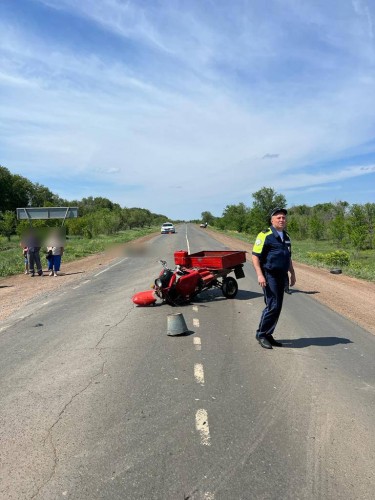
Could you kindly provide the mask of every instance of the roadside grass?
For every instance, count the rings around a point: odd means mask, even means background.
[[[345,250],[350,256],[350,264],[346,266],[334,266],[342,269],[343,274],[368,281],[375,281],[375,250],[369,250],[355,251],[349,247],[339,247],[332,241],[326,241],[300,240],[292,239],[293,261],[303,263],[311,266],[330,270],[333,266],[325,265],[307,255],[312,252],[327,254],[339,250]],[[257,235],[251,235],[244,233],[238,233],[235,231],[219,230],[211,226],[210,229],[231,237],[253,244]]]
[[[103,235],[90,239],[76,236],[68,236],[63,259],[64,262],[70,262],[84,257],[102,252],[111,247],[132,241],[142,237],[159,231],[159,227],[152,227],[143,229],[134,229],[120,232],[114,235],[107,236]],[[20,241],[18,236],[12,236],[10,243],[5,237],[0,237],[0,277],[5,277],[17,274],[21,274],[24,270],[24,261]],[[43,269],[47,263],[44,257],[44,249],[42,248],[40,253]]]

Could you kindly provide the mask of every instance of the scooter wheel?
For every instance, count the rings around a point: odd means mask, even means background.
[[[232,277],[227,277],[223,279],[222,286],[222,292],[225,297],[229,299],[230,299],[234,298],[237,294],[238,290],[238,285],[236,280]]]

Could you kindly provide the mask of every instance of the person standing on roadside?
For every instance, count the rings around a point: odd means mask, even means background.
[[[28,247],[23,245],[22,241],[20,244],[20,245],[22,248],[24,263],[24,274],[29,274],[29,268],[28,251]]]
[[[29,268],[30,276],[34,278],[35,272],[35,266],[39,276],[43,276],[43,272],[40,257],[40,251],[41,245],[40,238],[38,234],[34,228],[30,228],[23,237],[22,242],[23,247],[27,247],[27,255],[29,264]]]
[[[256,338],[263,348],[270,349],[274,346],[280,347],[283,345],[272,337],[277,323],[281,312],[286,281],[287,279],[289,283],[288,272],[290,273],[290,286],[294,285],[296,281],[291,255],[291,243],[290,238],[286,230],[286,223],[287,209],[277,207],[270,212],[271,224],[269,228],[259,233],[254,244],[252,252],[252,260],[257,276],[259,285],[262,287],[266,306],[262,313],[256,334]]]
[[[61,259],[64,252],[64,245],[65,245],[63,232],[55,228],[51,233],[46,243],[47,247],[48,257],[48,264],[49,276],[53,276],[57,277],[60,270],[61,263]]]

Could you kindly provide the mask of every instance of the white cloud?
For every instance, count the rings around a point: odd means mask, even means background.
[[[2,164],[27,175],[50,166],[65,179],[89,178],[99,186],[110,177],[115,181],[112,188],[106,183],[107,196],[123,204],[138,206],[149,202],[164,185],[181,186],[170,190],[168,206],[181,210],[181,199],[207,210],[207,185],[223,207],[232,200],[240,201],[264,185],[276,186],[280,189],[308,188],[374,173],[355,167],[330,169],[328,165],[373,139],[375,126],[371,104],[375,99],[375,82],[370,35],[365,40],[359,27],[369,26],[370,7],[358,1],[343,8],[341,23],[327,15],[339,5],[321,2],[310,4],[292,1],[274,2],[266,17],[263,2],[254,2],[249,6],[239,1],[237,9],[227,9],[225,2],[216,2],[213,12],[206,12],[208,3],[192,2],[182,10],[173,1],[166,6],[143,7],[142,2],[50,0],[43,0],[44,5],[53,6],[56,13],[63,9],[101,27],[142,49],[142,62],[130,56],[116,58],[99,47],[88,50],[74,50],[60,39],[47,43],[42,33],[0,22],[0,87],[6,98],[0,103]],[[328,171],[305,173],[305,166],[326,163]],[[140,189],[121,198],[119,189],[137,185]],[[346,56],[357,64],[343,65]]]

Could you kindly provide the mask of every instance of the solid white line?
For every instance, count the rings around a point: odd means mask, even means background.
[[[196,430],[199,432],[201,440],[201,444],[206,446],[210,446],[211,444],[210,439],[210,435],[208,423],[208,418],[207,411],[203,409],[199,409],[196,413],[195,419],[196,425]]]
[[[196,350],[199,351],[201,350],[201,338],[197,337],[193,337],[193,343],[195,347]]]
[[[80,287],[82,285],[87,283],[91,281],[92,280],[87,280],[74,287],[72,287],[72,289],[76,289]]]
[[[193,318],[193,325],[194,327],[198,327],[199,329],[200,323],[200,322],[198,318]]]
[[[204,372],[203,365],[200,363],[196,363],[194,366],[194,375],[196,382],[202,385],[203,387],[204,383]]]
[[[120,264],[124,261],[128,259],[127,257],[118,262],[101,271],[95,275],[93,276],[96,277],[112,268]]]
[[[187,233],[187,224],[186,227],[186,233],[187,249],[187,250],[190,255],[190,250],[189,241]]]

